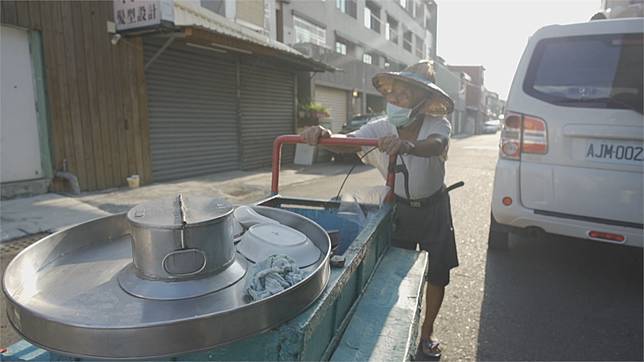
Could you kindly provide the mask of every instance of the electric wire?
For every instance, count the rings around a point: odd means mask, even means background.
[[[341,192],[346,182],[353,171],[358,164],[358,162],[354,161],[354,163],[350,169],[349,170],[342,183],[334,200],[339,200]],[[375,146],[369,150],[359,157],[359,161],[361,162],[368,154],[377,149]]]

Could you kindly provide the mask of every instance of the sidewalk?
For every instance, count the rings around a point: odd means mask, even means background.
[[[86,193],[79,196],[67,196],[51,193],[28,198],[2,201],[0,205],[0,218],[1,242],[42,232],[54,232],[66,227],[99,217],[126,211],[135,205],[153,199],[176,195],[180,192],[215,197],[223,197],[233,204],[242,204],[254,202],[270,195],[271,171],[267,168],[254,171],[233,171],[163,183],[154,184],[135,189],[122,188],[93,193]],[[305,167],[292,167],[283,169],[280,175],[280,187],[303,183],[324,177],[346,173],[350,165],[326,163]]]

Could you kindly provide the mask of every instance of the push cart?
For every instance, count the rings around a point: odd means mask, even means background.
[[[94,220],[48,236],[21,253],[8,268],[3,281],[3,290],[8,296],[9,306],[7,312],[13,325],[26,339],[8,347],[2,354],[2,360],[48,361],[93,359],[194,360],[289,360],[408,360],[415,354],[420,309],[426,264],[426,253],[390,248],[394,208],[392,203],[395,178],[395,156],[391,157],[386,183],[390,190],[384,205],[359,205],[368,216],[362,225],[338,213],[340,201],[287,197],[279,194],[279,176],[282,144],[304,143],[300,135],[279,136],[274,142],[271,196],[257,203],[255,208],[266,216],[282,217],[280,213],[300,216],[283,218],[293,227],[325,230],[333,233],[337,244],[333,251],[323,243],[318,244],[323,256],[307,279],[261,303],[240,304],[236,309],[200,314],[200,310],[209,308],[202,302],[216,303],[217,299],[191,298],[176,304],[177,308],[193,308],[194,317],[173,320],[167,323],[136,325],[137,311],[133,312],[132,328],[77,326],[72,329],[59,327],[64,323],[55,307],[43,308],[21,298],[15,287],[26,288],[24,272],[32,273],[33,300],[47,297],[47,293],[56,294],[57,301],[66,299],[62,290],[46,290],[42,273],[53,264],[63,264],[64,256],[77,251],[65,249],[65,242],[90,235],[105,225],[104,244],[111,245],[116,239],[127,238],[124,214]],[[146,303],[141,316],[158,315],[160,310],[174,314],[173,300],[158,300]],[[321,145],[344,145],[377,146],[377,139],[333,138],[319,140]],[[91,291],[100,289],[89,286],[85,298],[102,302],[111,297],[91,295]],[[91,255],[92,262],[109,262],[107,254]],[[102,248],[93,242],[83,246],[85,251]],[[344,262],[330,268],[329,261],[332,256]],[[100,320],[109,323],[109,318],[89,316],[88,321]],[[103,276],[102,284],[116,283],[108,276]],[[138,303],[131,298],[122,303]],[[74,336],[65,334],[73,329]]]

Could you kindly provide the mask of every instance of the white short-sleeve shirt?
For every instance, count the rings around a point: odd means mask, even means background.
[[[419,199],[429,197],[443,186],[445,174],[445,154],[441,156],[423,157],[411,155],[402,155],[409,174],[409,191],[411,199]],[[350,136],[362,138],[379,138],[392,135],[398,135],[397,129],[385,118],[365,124],[359,129],[351,133]],[[449,139],[451,132],[451,126],[448,120],[443,118],[426,117],[419,131],[417,140],[424,140],[433,134],[439,134]],[[363,157],[363,162],[377,168],[384,177],[387,177],[389,157],[386,153],[375,150]],[[407,199],[404,184],[404,176],[400,171],[396,176],[394,194]],[[359,155],[363,155],[373,147],[365,146]],[[398,164],[402,164],[399,156],[397,160]]]

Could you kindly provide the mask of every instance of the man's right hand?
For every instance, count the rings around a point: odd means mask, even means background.
[[[316,146],[318,143],[320,138],[327,138],[331,137],[332,133],[330,130],[318,125],[319,126],[311,126],[306,128],[301,132],[301,136],[303,136],[305,142],[312,146]]]

